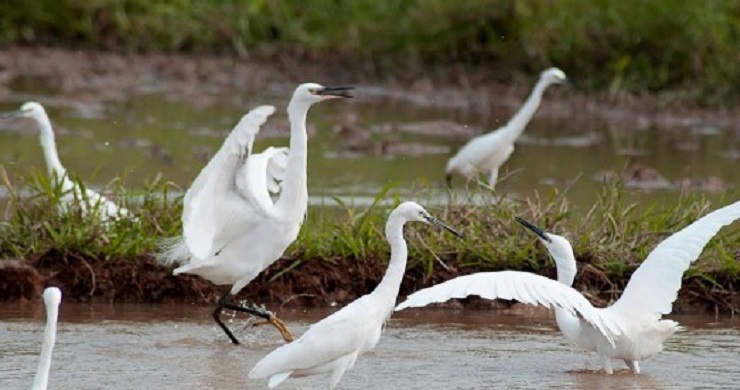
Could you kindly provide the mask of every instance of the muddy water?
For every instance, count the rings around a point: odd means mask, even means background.
[[[107,100],[88,93],[84,99],[63,95],[49,86],[43,79],[23,78],[8,84],[10,89],[0,96],[0,111],[16,109],[23,101],[36,100],[46,104],[56,130],[58,147],[62,162],[94,188],[103,186],[115,177],[123,177],[127,186],[136,190],[159,175],[186,187],[220,146],[224,137],[247,108],[266,103],[278,105],[278,112],[259,137],[257,149],[273,144],[287,145],[287,122],[284,110],[291,86],[271,86],[258,95],[230,96],[209,95],[209,104],[198,105],[171,98],[164,90]],[[709,192],[739,185],[740,134],[710,123],[676,123],[672,128],[656,128],[629,118],[600,118],[577,113],[557,112],[546,104],[555,97],[551,94],[546,97],[541,111],[527,129],[516,152],[499,177],[507,177],[499,187],[511,195],[530,196],[535,189],[547,194],[554,185],[563,188],[577,180],[571,191],[572,201],[592,202],[599,181],[610,172],[620,172],[632,162],[637,164],[630,176],[636,176],[635,186],[659,189],[658,196],[676,196],[680,191],[666,191],[682,186]],[[457,109],[431,108],[392,100],[370,87],[360,87],[354,101],[324,103],[315,107],[310,116],[309,191],[315,204],[334,204],[329,195],[367,201],[389,183],[400,183],[398,189],[407,193],[426,185],[442,188],[445,162],[468,138],[502,125],[518,107],[490,102],[492,109],[484,114]],[[0,162],[15,176],[25,175],[34,168],[43,169],[43,160],[34,126],[27,119],[0,123]]]
[[[641,364],[644,374],[636,376],[623,371],[611,376],[596,373],[600,366],[596,356],[575,350],[561,337],[548,313],[517,306],[516,310],[496,313],[479,311],[412,311],[397,313],[388,325],[377,348],[359,359],[355,368],[347,373],[339,387],[343,389],[470,389],[507,388],[654,389],[739,388],[740,379],[737,364],[740,358],[740,320],[726,318],[718,319],[707,316],[676,317],[688,329],[668,340],[665,352]],[[250,328],[244,319],[233,319],[231,325],[244,345],[235,347],[227,343],[221,331],[211,322],[208,308],[185,306],[106,305],[88,306],[62,303],[58,336],[50,377],[50,389],[266,389],[265,382],[248,380],[247,374],[258,359],[282,343],[275,330],[266,327]],[[44,316],[42,304],[26,303],[0,306],[0,389],[28,388],[35,372],[43,331]],[[312,323],[327,313],[314,310],[284,310],[281,314],[295,333],[300,334]],[[281,389],[325,388],[328,378],[318,376],[287,381]]]

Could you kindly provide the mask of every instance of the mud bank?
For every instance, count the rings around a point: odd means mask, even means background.
[[[185,303],[201,305],[213,304],[226,290],[196,276],[186,275],[172,276],[171,268],[160,265],[149,255],[135,260],[125,259],[105,261],[85,258],[78,255],[49,252],[38,258],[30,261],[12,259],[0,260],[0,301],[36,300],[46,286],[59,286],[68,300],[93,303]],[[386,265],[382,261],[341,259],[303,261],[294,267],[296,259],[283,258],[267,269],[239,294],[239,299],[264,304],[277,311],[281,307],[328,307],[345,304],[371,291],[384,275]],[[733,314],[740,309],[740,294],[736,293],[738,287],[736,281],[721,275],[708,275],[716,280],[717,285],[708,285],[702,276],[686,276],[674,308],[674,313],[694,313],[701,311]],[[619,297],[629,278],[612,279],[589,263],[580,263],[575,288],[584,293],[595,306],[605,306]],[[419,268],[409,268],[399,294],[403,297],[419,289],[433,285],[457,276],[492,269],[438,269],[429,277]],[[477,298],[449,301],[438,306],[450,308],[489,309],[506,309],[514,303],[505,301],[489,301]],[[282,272],[293,266],[290,272]]]

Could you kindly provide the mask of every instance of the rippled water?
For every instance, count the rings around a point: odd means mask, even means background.
[[[377,348],[359,359],[355,368],[346,373],[338,388],[345,389],[478,389],[501,388],[658,389],[739,388],[740,376],[737,366],[740,356],[740,320],[705,316],[673,317],[688,329],[669,339],[664,352],[640,365],[644,374],[632,375],[623,370],[610,377],[599,373],[601,366],[596,356],[572,348],[559,333],[549,313],[516,305],[514,310],[496,312],[420,310],[397,313],[389,323]],[[233,320],[232,325],[244,345],[233,347],[211,320],[208,308],[187,306],[105,305],[92,306],[62,303],[59,331],[50,374],[50,389],[267,389],[266,382],[248,380],[247,374],[258,360],[282,342],[275,329],[243,327],[247,322],[240,318]],[[28,388],[33,379],[44,327],[43,305],[39,303],[0,304],[0,389]],[[309,325],[328,313],[320,310],[285,310],[281,313],[295,334],[300,335]],[[324,388],[329,381],[325,375],[287,380],[280,389]],[[617,360],[614,367],[625,368]]]
[[[94,94],[78,100],[43,87],[42,81],[31,79],[11,84],[10,92],[0,96],[0,111],[17,109],[23,101],[36,100],[46,104],[56,130],[60,158],[70,171],[80,176],[94,188],[103,186],[115,177],[124,177],[127,186],[136,190],[159,175],[186,188],[220,145],[224,137],[246,110],[258,104],[275,104],[279,111],[258,136],[257,149],[273,144],[287,145],[288,126],[284,109],[291,91],[290,87],[274,87],[257,96],[250,90],[236,100],[234,96],[212,97],[212,104],[202,106],[171,99],[164,93],[130,96],[122,99],[97,101]],[[515,154],[499,176],[508,177],[498,188],[513,196],[530,196],[536,190],[547,194],[553,186],[563,188],[578,179],[571,190],[572,200],[590,203],[602,178],[609,172],[620,172],[628,165],[636,163],[640,186],[661,188],[678,186],[711,191],[740,184],[737,162],[740,157],[740,134],[708,123],[677,124],[670,128],[657,128],[633,118],[604,118],[581,112],[559,112],[544,107],[527,128]],[[400,189],[408,191],[428,185],[442,189],[445,162],[468,138],[504,124],[517,108],[491,102],[491,110],[483,114],[465,110],[423,107],[406,101],[395,101],[369,87],[359,87],[356,100],[323,103],[313,108],[309,116],[310,149],[309,158],[309,190],[314,204],[333,203],[327,196],[339,195],[367,201],[389,183],[400,183]],[[35,127],[28,119],[0,122],[0,161],[14,177],[26,175],[34,168],[43,169],[43,160]],[[334,133],[338,125],[349,122],[349,117],[356,118],[353,135],[341,136]],[[547,94],[544,105],[557,99],[557,95]],[[674,190],[659,196],[675,196],[679,192]],[[234,100],[247,102],[239,106],[234,106]]]

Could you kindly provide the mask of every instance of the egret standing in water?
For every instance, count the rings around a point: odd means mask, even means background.
[[[460,233],[434,218],[415,202],[405,202],[398,206],[389,216],[385,228],[385,234],[391,249],[391,256],[385,276],[373,292],[356,300],[339,311],[313,325],[296,341],[279,347],[259,361],[248,376],[254,379],[269,378],[268,384],[271,389],[290,377],[298,377],[331,372],[329,388],[334,389],[341,379],[346,370],[351,369],[359,356],[375,347],[380,339],[383,325],[391,316],[405,270],[407,261],[407,246],[403,236],[403,228],[406,222],[413,221],[425,222],[445,229],[462,238]]]
[[[521,108],[510,120],[506,125],[492,132],[475,137],[462,147],[448,162],[446,168],[446,179],[449,186],[451,184],[452,174],[461,174],[469,180],[473,180],[480,174],[488,175],[490,188],[494,188],[498,177],[499,168],[507,161],[514,151],[514,144],[516,140],[522,133],[539,106],[545,90],[551,85],[566,82],[566,75],[560,69],[551,68],[542,72],[539,80],[528,98]]]
[[[35,121],[40,131],[40,141],[49,175],[55,184],[59,185],[63,194],[60,200],[60,209],[65,213],[71,205],[77,203],[84,212],[89,212],[88,207],[91,206],[97,209],[97,213],[101,221],[123,217],[134,219],[126,208],[120,207],[103,196],[87,188],[83,197],[80,186],[75,183],[70,179],[66,170],[60,162],[56,146],[54,133],[48,115],[41,104],[34,102],[27,102],[21,106],[20,110],[0,115],[0,119],[21,117],[30,118]]]
[[[46,312],[47,319],[43,338],[44,336],[37,372],[34,379],[32,387],[33,390],[46,390],[48,385],[48,380],[50,368],[52,352],[55,344],[57,328],[58,315],[58,311],[62,295],[60,290],[55,287],[50,287],[44,290],[43,296]]]
[[[280,257],[288,246],[296,239],[307,209],[307,146],[306,117],[309,109],[313,104],[335,98],[351,98],[351,87],[326,87],[313,83],[306,83],[297,87],[288,106],[288,115],[291,125],[290,148],[270,148],[260,154],[252,154],[252,143],[261,126],[274,111],[273,106],[260,106],[245,115],[226,139],[222,147],[196,178],[184,197],[183,233],[163,256],[165,263],[183,263],[174,270],[174,274],[186,273],[198,275],[218,285],[232,285],[231,289],[222,296],[213,312],[213,318],[235,345],[240,343],[219,317],[224,308],[251,314],[265,319],[279,330],[288,342],[293,338],[285,325],[272,313],[261,308],[240,306],[231,303],[231,298]],[[279,192],[279,196],[274,203],[269,192]]]
[[[560,329],[567,339],[578,347],[597,353],[607,374],[613,374],[612,359],[622,359],[633,373],[640,373],[639,361],[652,357],[663,350],[663,341],[681,328],[676,321],[660,319],[663,315],[670,313],[682,281],[682,275],[699,256],[708,242],[722,227],[730,224],[740,217],[740,201],[708,214],[661,242],[633,274],[619,300],[609,307],[601,309],[594,309],[595,313],[612,332],[619,334],[612,344],[605,335],[566,308],[586,299],[571,287],[576,273],[576,261],[571,245],[564,237],[545,232],[532,224],[519,218],[517,220],[538,236],[556,263],[558,282],[532,273],[513,271],[479,273],[456,278],[410,295],[396,310],[427,305],[436,302],[476,295],[489,299],[511,299],[555,308],[556,320]]]

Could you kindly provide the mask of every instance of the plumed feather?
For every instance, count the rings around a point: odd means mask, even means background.
[[[594,308],[582,294],[570,287],[551,279],[531,273],[516,271],[502,271],[498,272],[484,272],[458,277],[440,284],[415,292],[395,308],[396,312],[410,307],[421,307],[434,303],[444,302],[454,298],[465,298],[472,295],[476,295],[486,299],[501,299],[516,300],[523,303],[544,306],[552,309],[560,307],[581,318],[592,325],[608,339],[613,344],[613,340],[623,332],[622,325],[603,315],[601,309]]]
[[[244,197],[259,210],[266,215],[274,215],[273,209],[274,203],[270,197],[270,193],[277,193],[280,189],[280,182],[285,175],[285,171],[287,160],[288,148],[280,148],[270,147],[261,153],[255,154],[248,157],[246,162],[236,178],[236,186]]]
[[[260,127],[275,110],[274,106],[260,106],[245,114],[226,139],[223,145],[196,178],[184,197],[183,224],[183,232],[184,240],[190,251],[198,258],[205,258],[212,254],[214,237],[218,234],[218,230],[226,224],[220,218],[224,217],[222,213],[215,212],[214,208],[220,206],[212,199],[217,199],[220,194],[235,190],[235,173],[249,156],[255,136],[259,131]]]
[[[708,214],[663,241],[650,253],[646,259],[632,275],[620,299],[612,306],[613,310],[630,311],[636,310],[653,314],[657,320],[663,314],[671,313],[673,303],[677,297],[677,293],[681,286],[683,274],[688,268],[699,256],[709,241],[722,227],[732,223],[740,217],[740,202],[736,202]]]

